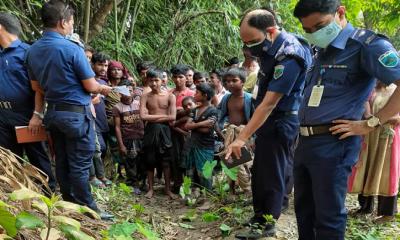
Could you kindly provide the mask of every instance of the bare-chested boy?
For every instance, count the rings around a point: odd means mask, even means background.
[[[223,81],[227,89],[230,93],[226,94],[221,100],[221,102],[218,107],[220,111],[219,124],[220,129],[224,129],[225,141],[226,146],[234,139],[248,122],[253,114],[254,110],[252,103],[252,95],[244,91],[243,88],[247,75],[245,69],[234,67],[225,72],[223,76]],[[247,193],[251,191],[251,181],[249,168],[250,169],[253,162],[248,162],[239,166],[238,171],[238,184],[243,191]],[[235,187],[234,182],[231,182],[230,186],[232,193],[235,193]]]
[[[161,90],[162,82],[162,71],[157,69],[149,69],[146,75],[148,81],[148,85],[152,90],[148,93],[143,95],[141,99],[140,110],[140,115],[143,121],[147,121],[144,137],[143,141],[149,190],[145,197],[151,198],[154,193],[153,187],[154,181],[154,169],[161,160],[165,181],[165,192],[171,200],[177,197],[171,192],[170,181],[170,164],[172,156],[171,154],[172,144],[170,126],[176,118],[176,100],[174,95],[168,92]]]

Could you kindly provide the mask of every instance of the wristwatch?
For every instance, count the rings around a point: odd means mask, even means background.
[[[367,119],[367,126],[373,128],[374,128],[381,125],[380,119],[377,117],[373,115],[371,117]]]
[[[34,110],[33,114],[37,115],[42,121],[44,117],[44,114],[37,111],[35,111]]]

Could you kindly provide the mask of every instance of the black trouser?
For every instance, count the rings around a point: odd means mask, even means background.
[[[377,196],[378,198],[378,202],[377,215],[380,216],[394,216],[397,212],[397,196]],[[366,213],[372,213],[374,209],[374,196],[364,196],[360,194],[358,196],[358,200],[362,211]]]
[[[255,156],[252,169],[252,183],[253,203],[255,218],[261,222],[265,222],[264,215],[271,215],[276,219],[280,217],[284,196],[286,193],[285,179],[287,176],[286,172],[288,164],[293,158],[293,153],[295,140],[298,134],[299,123],[296,115],[285,116],[271,115],[264,125],[256,132],[257,136],[255,146]]]
[[[174,184],[173,188],[174,192],[178,192],[183,182],[183,175],[185,171],[182,167],[183,164],[182,153],[184,142],[184,136],[178,132],[171,130],[171,139],[173,144],[172,151],[173,156],[171,164],[171,168],[172,178],[174,182]]]
[[[19,144],[17,142],[15,130],[15,126],[24,126],[28,125],[33,111],[29,111],[17,112],[16,111],[0,109],[0,146],[1,146],[10,150],[21,157],[23,157],[24,151],[27,156],[30,163],[41,170],[48,175],[49,179],[48,183],[51,190],[54,191],[56,186],[55,178],[51,168],[51,164],[42,142],[33,143]]]

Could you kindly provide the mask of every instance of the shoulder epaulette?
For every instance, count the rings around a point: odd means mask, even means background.
[[[368,45],[376,39],[379,38],[383,38],[388,39],[385,35],[374,33],[376,32],[366,29],[356,29],[351,37],[351,39],[353,39],[365,45]]]

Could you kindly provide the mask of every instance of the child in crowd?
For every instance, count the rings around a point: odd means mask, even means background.
[[[161,87],[162,71],[155,69],[150,69],[147,73],[148,82],[151,92],[144,94],[141,99],[140,104],[140,116],[143,121],[147,121],[143,142],[149,189],[148,193],[146,195],[147,198],[152,198],[154,194],[153,186],[154,184],[154,169],[160,161],[162,163],[165,182],[165,193],[170,199],[174,199],[177,197],[171,192],[170,181],[170,165],[172,156],[171,152],[172,148],[170,125],[176,118],[176,103],[175,96],[169,92],[161,91]]]
[[[186,158],[186,168],[190,174],[196,174],[199,180],[199,184],[209,190],[212,190],[212,179],[205,179],[203,176],[203,167],[206,161],[212,161],[214,158],[214,146],[215,142],[214,133],[214,128],[218,118],[218,110],[210,104],[214,94],[214,90],[206,83],[201,83],[195,88],[197,89],[194,97],[198,107],[193,110],[193,118],[189,119],[185,126],[186,129],[191,130],[191,136],[189,153]]]
[[[175,84],[175,88],[172,91],[176,98],[177,118],[178,119],[182,116],[187,115],[187,112],[184,111],[182,105],[183,99],[189,96],[194,96],[194,91],[190,90],[187,86],[186,87],[188,71],[190,76],[194,74],[190,73],[190,69],[187,65],[177,64],[171,68],[172,79]],[[173,191],[174,193],[178,193],[183,180],[184,169],[179,166],[184,166],[184,160],[182,157],[182,151],[185,140],[185,135],[180,132],[173,129],[171,133],[172,134],[173,150],[173,155],[172,174],[174,182]]]
[[[95,186],[100,187],[111,185],[111,181],[105,177],[104,166],[104,159],[106,155],[107,149],[107,145],[105,140],[109,131],[109,125],[108,127],[104,98],[106,97],[99,94],[93,94],[92,97],[92,103],[94,107],[96,118],[95,116],[96,139],[97,137],[96,146],[96,152],[93,158],[93,164],[90,170],[90,180],[91,184]],[[103,85],[107,85],[107,71],[110,58],[103,53],[99,52],[94,54],[91,59],[92,67],[95,73],[95,77],[96,81]]]
[[[215,69],[210,72],[210,85],[214,88],[215,94],[217,101],[215,106],[219,106],[218,105],[222,99],[228,92],[224,87],[222,83],[222,79],[223,71],[221,70]]]
[[[235,67],[228,70],[223,76],[223,81],[230,93],[228,93],[223,97],[219,106],[218,107],[220,111],[219,122],[219,128],[224,129],[223,132],[225,139],[224,145],[227,146],[231,143],[249,121],[254,111],[254,107],[252,103],[252,96],[250,93],[244,92],[243,88],[247,75],[245,69]],[[250,169],[252,165],[252,162],[248,162],[238,166],[237,182],[240,187],[245,193],[249,193],[251,190],[251,182]],[[235,193],[235,183],[232,181],[230,185],[232,193]]]
[[[143,180],[141,168],[140,163],[142,148],[142,143],[144,132],[144,124],[140,116],[140,97],[135,97],[133,91],[133,83],[127,79],[120,82],[119,85],[129,88],[131,95],[127,96],[121,94],[121,101],[114,106],[113,111],[115,128],[115,132],[119,147],[119,149],[122,159],[123,164],[124,162],[127,178],[127,183],[133,186],[141,180]],[[138,189],[134,187],[135,193],[141,193]]]
[[[208,74],[204,72],[195,72],[193,76],[193,81],[196,86],[200,84],[201,83],[206,83],[208,82],[208,78],[209,78]]]

